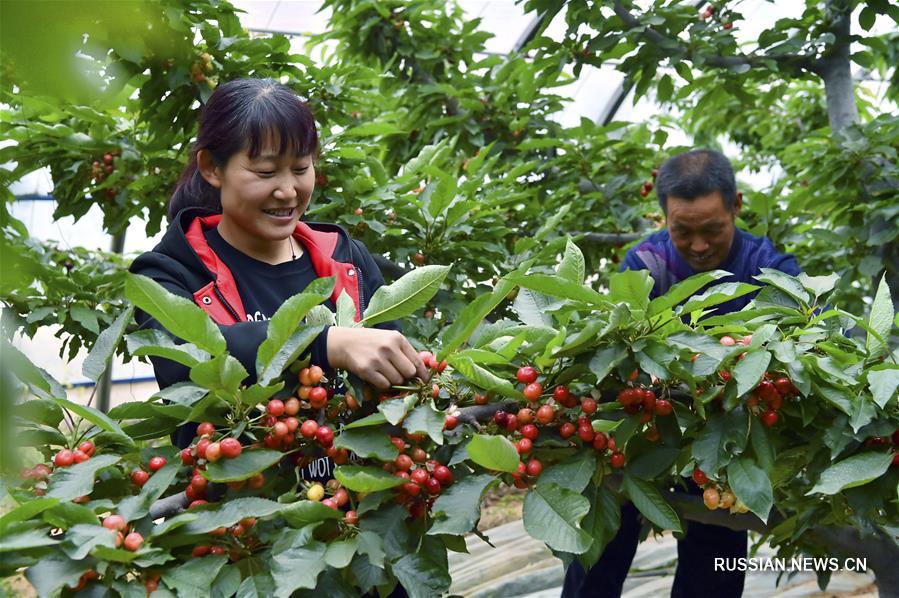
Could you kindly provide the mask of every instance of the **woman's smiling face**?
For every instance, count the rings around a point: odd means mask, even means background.
[[[251,245],[266,244],[284,240],[294,232],[297,222],[307,208],[315,185],[315,173],[312,156],[298,156],[276,153],[277,144],[269,143],[264,146],[257,157],[252,157],[244,150],[232,156],[224,166],[215,166],[204,174],[209,183],[220,190],[222,210],[222,224],[241,245],[245,242]]]

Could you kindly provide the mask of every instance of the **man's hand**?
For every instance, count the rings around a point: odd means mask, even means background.
[[[429,372],[410,343],[400,332],[373,328],[353,328],[332,326],[328,331],[327,348],[327,356],[331,367],[348,370],[367,382],[381,389],[386,389],[393,385],[399,385],[415,377],[425,380],[429,379]]]

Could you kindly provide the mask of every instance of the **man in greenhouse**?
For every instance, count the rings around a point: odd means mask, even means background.
[[[675,284],[700,272],[719,269],[732,273],[716,282],[742,282],[760,284],[754,277],[764,268],[773,268],[797,276],[801,270],[793,255],[779,253],[768,238],[755,236],[736,227],[735,222],[743,201],[737,190],[732,165],[724,155],[716,151],[701,149],[674,156],[664,163],[658,171],[656,189],[660,205],[666,216],[666,228],[647,237],[628,250],[621,270],[648,270],[654,280],[653,298],[664,294]],[[746,558],[747,532],[691,521],[686,524],[685,534],[678,542],[678,563],[671,591],[673,597],[713,596],[717,598],[739,597],[743,591],[745,573],[740,571],[715,571],[714,558]],[[642,525],[638,510],[629,502],[621,507],[621,523],[617,534],[605,548],[599,561],[586,573],[576,560],[568,569],[562,594],[565,598],[619,596],[636,551]],[[719,305],[716,314],[738,311],[748,304],[753,295],[745,295]],[[700,487],[688,479],[687,484],[691,494],[703,494]]]

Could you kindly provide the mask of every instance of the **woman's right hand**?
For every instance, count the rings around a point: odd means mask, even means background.
[[[331,367],[348,370],[378,388],[386,389],[394,385],[400,385],[415,377],[425,380],[429,379],[429,371],[405,336],[397,331],[372,328],[353,328],[333,326],[328,330],[327,345],[327,356]]]

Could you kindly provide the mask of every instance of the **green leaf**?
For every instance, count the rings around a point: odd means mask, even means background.
[[[201,597],[210,597],[213,580],[217,577],[220,571],[228,561],[228,557],[224,555],[210,555],[204,557],[192,558],[181,564],[163,571],[161,577],[165,584],[179,595]]]
[[[394,461],[399,453],[395,445],[391,443],[389,436],[384,429],[366,428],[358,429],[345,429],[334,439],[334,446],[338,448],[344,448],[361,457],[370,458],[376,458],[382,461]]]
[[[866,348],[870,356],[877,356],[886,349],[886,341],[889,337],[892,326],[892,321],[895,316],[890,291],[885,279],[886,274],[884,274],[879,284],[871,309],[868,321],[869,329],[875,332],[877,336],[869,333],[866,340]]]
[[[42,558],[33,566],[26,569],[25,576],[41,597],[57,595],[58,591],[66,586],[75,587],[81,575],[94,566],[87,560],[74,561],[61,554],[53,553]]]
[[[409,414],[404,423],[404,429],[411,433],[425,433],[438,445],[442,445],[444,439],[443,434],[443,430],[445,419],[443,412],[437,411],[431,403],[427,403],[418,406]]]
[[[50,536],[50,528],[39,521],[25,521],[12,524],[5,529],[0,537],[0,554],[7,552],[17,552],[34,548],[39,548],[58,544],[59,540]]]
[[[328,565],[337,569],[343,569],[349,565],[356,553],[358,545],[358,537],[353,537],[346,540],[337,541],[328,544],[325,554],[325,561]]]
[[[894,366],[885,369],[873,370],[868,372],[867,377],[868,383],[875,403],[882,409],[893,399],[897,398],[897,388],[899,388],[899,369]]]
[[[435,502],[431,510],[435,520],[432,526],[427,533],[431,535],[444,534],[463,535],[473,530],[480,518],[481,513],[480,506],[481,500],[487,488],[497,478],[487,474],[466,476],[442,492]]]
[[[168,464],[154,473],[143,487],[138,495],[125,498],[118,503],[116,512],[128,522],[139,519],[147,515],[152,504],[159,499],[174,481],[182,464],[173,462]]]
[[[539,480],[541,484],[548,483],[554,483],[562,487],[579,493],[584,491],[596,469],[596,458],[593,452],[584,451],[570,460],[549,466],[541,474]]]
[[[438,355],[438,359],[442,360],[468,340],[477,327],[481,324],[485,317],[493,311],[509,294],[516,285],[502,278],[491,293],[479,296],[472,302],[466,305],[449,327],[445,329],[442,335],[442,347]]]
[[[393,425],[399,424],[406,416],[409,410],[415,403],[417,399],[414,395],[410,395],[403,398],[390,400],[383,402],[378,405],[378,410],[383,414],[386,421]]]
[[[32,499],[12,509],[0,517],[0,533],[14,523],[30,519],[36,515],[58,504],[60,500],[56,498],[43,497]]]
[[[372,492],[392,488],[402,484],[406,481],[396,476],[392,475],[377,467],[371,467],[342,465],[336,468],[333,475],[345,488],[358,492]]]
[[[83,305],[73,305],[69,312],[70,316],[88,330],[96,334],[100,334],[97,312]]]
[[[252,406],[256,406],[272,397],[286,385],[283,380],[275,384],[264,386],[257,383],[239,391],[240,402],[245,405]]]
[[[348,129],[343,132],[342,136],[347,137],[368,137],[398,135],[404,135],[408,132],[392,123],[382,121],[372,121]]]
[[[518,453],[514,445],[504,436],[476,434],[467,445],[468,456],[472,461],[487,469],[508,472],[516,472],[518,467],[519,459]]]
[[[392,284],[379,287],[373,295],[366,310],[363,321],[366,326],[372,326],[379,323],[406,317],[425,305],[437,292],[450,270],[450,266],[431,265],[417,268],[406,274]]]
[[[175,519],[186,516],[190,521],[182,527],[184,532],[190,534],[204,534],[220,527],[230,527],[247,517],[264,517],[281,511],[286,505],[270,500],[256,497],[244,497],[233,499],[215,506],[207,505],[193,509],[189,512],[179,515]],[[172,528],[168,527],[157,526],[153,534],[155,536]]]
[[[262,472],[279,462],[284,456],[283,452],[263,449],[255,449],[251,450],[245,449],[237,457],[230,459],[224,457],[213,463],[208,463],[204,474],[211,482],[234,482],[247,479],[258,473]]]
[[[748,413],[741,408],[726,412],[712,415],[706,425],[700,432],[693,444],[693,455],[699,467],[710,476],[717,477],[718,471],[729,463],[733,456],[741,454],[746,445],[748,437]]]
[[[488,370],[476,364],[469,357],[456,353],[448,356],[447,360],[454,370],[465,378],[476,387],[508,397],[518,399],[524,398],[520,391],[514,387],[510,381],[499,377]]]
[[[609,300],[615,303],[624,303],[634,309],[645,310],[649,307],[649,296],[655,283],[647,270],[628,270],[612,274],[609,283]]]
[[[756,387],[766,372],[771,360],[771,354],[766,351],[751,351],[740,360],[736,364],[733,370],[733,376],[737,383],[737,395],[741,397]]]
[[[177,344],[171,336],[163,331],[155,329],[145,329],[128,335],[126,339],[128,351],[135,356],[159,356],[176,362],[191,368],[202,362],[210,359],[210,354],[189,343]]]
[[[574,282],[561,276],[535,273],[511,273],[504,278],[509,281],[522,287],[533,290],[546,295],[594,304],[600,304],[605,302],[605,297],[584,284]]]
[[[111,325],[100,333],[93,347],[83,363],[82,374],[88,378],[96,382],[105,370],[119,343],[124,333],[125,328],[133,317],[134,308],[129,305],[114,321]]]
[[[445,564],[432,558],[428,555],[416,552],[404,556],[394,563],[392,567],[394,574],[407,592],[410,598],[430,598],[445,595],[452,581]]]
[[[267,598],[274,594],[274,582],[270,575],[262,573],[245,578],[241,583],[237,591],[236,598]]]
[[[582,529],[580,523],[590,510],[590,506],[586,498],[578,493],[550,482],[545,484],[541,480],[525,497],[522,517],[525,529],[533,538],[544,542],[554,550],[580,554],[588,550],[592,542],[590,535]]]
[[[764,470],[759,467],[753,460],[744,457],[733,461],[727,466],[727,479],[736,497],[740,500],[754,513],[760,517],[763,521],[767,522],[773,503],[773,491],[771,482]]]
[[[62,550],[73,560],[80,560],[85,558],[98,546],[105,546],[111,549],[115,549],[116,532],[96,524],[91,525],[85,524],[77,524],[71,527],[66,531],[65,540],[61,546]]]
[[[569,237],[566,241],[566,245],[563,258],[557,270],[557,275],[574,283],[582,285],[585,279],[585,261],[582,252]]]
[[[810,297],[801,282],[794,277],[775,269],[767,268],[761,268],[761,274],[754,277],[755,279],[768,284],[777,288],[784,292],[791,297],[802,304],[808,305],[810,301]]]
[[[190,380],[197,384],[213,390],[219,390],[235,394],[239,389],[241,384],[249,375],[241,363],[234,356],[223,354],[197,365],[190,370]]]
[[[133,442],[117,423],[111,419],[105,414],[89,406],[76,403],[63,398],[52,397],[52,400],[64,408],[78,415],[96,425],[102,429],[115,435],[117,440],[131,446]]]
[[[14,376],[23,383],[30,386],[38,395],[44,398],[61,398],[66,396],[66,391],[55,379],[42,369],[36,366],[4,337],[0,337],[0,360],[5,368]]]
[[[58,468],[51,474],[47,496],[53,498],[57,498],[63,501],[68,501],[78,497],[90,494],[93,489],[95,474],[101,469],[113,465],[121,460],[121,456],[110,454],[101,454],[93,457],[83,462],[64,468]]]
[[[336,304],[336,325],[344,327],[352,327],[355,322],[356,310],[355,305],[352,299],[346,291],[342,289]]]
[[[12,408],[13,415],[26,421],[55,428],[57,428],[62,421],[64,416],[61,407],[50,399],[46,398],[32,398],[16,404]]]
[[[291,527],[298,529],[330,519],[335,520],[340,519],[344,516],[341,511],[333,509],[325,505],[320,502],[308,500],[302,500],[289,505],[279,513]]]
[[[218,327],[203,310],[187,299],[170,293],[152,279],[128,272],[125,279],[125,297],[157,321],[167,330],[176,336],[216,356],[222,354],[227,348],[227,343]]]
[[[335,281],[334,277],[315,279],[303,292],[295,295],[286,300],[268,322],[266,339],[260,344],[257,352],[256,367],[257,372],[264,372],[274,358],[293,335],[311,309],[329,298],[333,290]]]
[[[628,353],[625,347],[619,344],[615,344],[598,350],[590,360],[589,365],[589,370],[597,377],[597,383],[601,383],[611,371],[627,357]]]
[[[685,315],[735,299],[758,290],[758,286],[746,283],[722,283],[713,286],[700,295],[696,295],[687,301],[678,311],[679,314]]]
[[[295,361],[299,356],[315,339],[324,328],[319,325],[314,326],[304,326],[295,331],[273,357],[266,368],[259,377],[259,384],[268,385],[281,376],[286,367]]]
[[[817,493],[832,495],[845,489],[860,486],[868,483],[884,474],[892,463],[892,454],[888,452],[875,452],[871,451],[854,455],[837,463],[833,464],[820,475],[816,484],[806,495]]]
[[[715,270],[694,275],[674,285],[663,295],[652,300],[649,305],[648,312],[648,316],[654,316],[659,314],[668,309],[672,308],[693,295],[708,284],[714,281],[729,275],[728,272],[721,270]]]
[[[653,483],[626,475],[624,475],[622,487],[637,509],[650,521],[661,528],[679,532],[683,531],[681,522],[677,513],[664,498]]]

